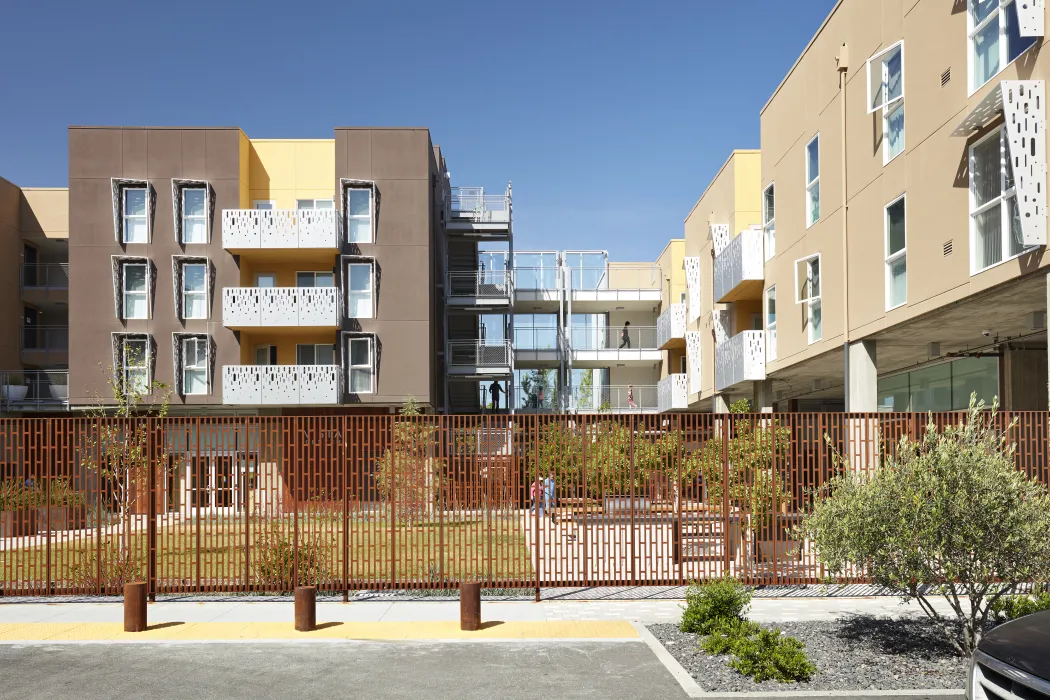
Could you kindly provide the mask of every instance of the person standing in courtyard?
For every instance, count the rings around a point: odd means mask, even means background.
[[[543,518],[543,505],[541,500],[543,491],[543,485],[540,478],[537,476],[531,486],[530,493],[532,504],[529,512],[535,512],[539,508],[539,516]]]
[[[550,470],[547,478],[544,482],[544,504],[545,510],[549,513],[553,523],[554,519],[553,507],[555,504],[555,497],[556,485],[553,470]]]

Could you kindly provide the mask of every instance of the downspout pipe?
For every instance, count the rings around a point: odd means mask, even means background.
[[[842,211],[842,229],[841,233],[843,286],[842,290],[843,310],[844,393],[844,409],[850,411],[850,359],[849,355],[850,337],[849,310],[849,266],[848,245],[847,132],[847,106],[846,93],[849,63],[849,51],[847,43],[843,43],[836,59],[839,80],[840,100],[840,160]]]

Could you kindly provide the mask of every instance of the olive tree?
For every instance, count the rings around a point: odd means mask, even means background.
[[[1050,500],[1046,488],[1017,469],[1009,436],[1017,423],[997,430],[997,404],[989,411],[972,396],[966,419],[938,431],[932,420],[919,440],[903,437],[879,469],[868,472],[845,469],[818,494],[812,512],[796,534],[812,541],[819,559],[833,575],[849,570],[866,571],[874,583],[893,590],[905,601],[915,601],[961,655],[970,655],[980,640],[991,605],[1022,582],[1045,580],[1050,572]],[[931,602],[941,595],[955,614],[941,615]]]

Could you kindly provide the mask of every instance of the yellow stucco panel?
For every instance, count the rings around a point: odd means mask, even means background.
[[[302,140],[292,139],[252,139],[250,143],[248,170],[250,201],[273,200],[278,208],[295,208],[297,199],[334,199],[335,148],[333,139]]]

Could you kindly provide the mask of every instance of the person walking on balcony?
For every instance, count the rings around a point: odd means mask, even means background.
[[[637,409],[637,406],[635,402],[633,385],[628,385],[627,396],[628,405],[630,409]]]
[[[629,328],[630,326],[630,321],[625,321],[621,334],[621,343],[618,349],[624,349],[625,347],[630,350],[631,346],[631,341]]]
[[[496,380],[493,380],[489,387],[490,399],[491,397],[490,405],[493,413],[498,413],[500,409],[500,393],[505,391]]]

